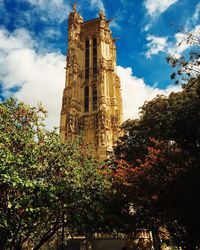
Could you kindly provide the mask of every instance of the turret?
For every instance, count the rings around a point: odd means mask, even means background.
[[[116,73],[116,51],[115,42],[112,36],[108,21],[103,11],[99,11],[99,17],[88,21],[84,21],[77,11],[75,4],[72,11],[69,16],[68,27],[68,46],[66,72],[66,83],[63,95],[63,104],[61,114],[61,136],[64,141],[72,140],[82,133],[83,141],[92,149],[94,157],[100,160],[105,160],[108,156],[120,134],[120,126],[122,119],[122,106],[120,88],[120,80]]]

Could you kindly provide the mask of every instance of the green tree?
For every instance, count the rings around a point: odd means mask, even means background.
[[[170,124],[169,123],[172,118],[168,119],[169,112],[169,102],[168,98],[162,95],[159,95],[152,100],[144,103],[140,110],[140,115],[139,119],[126,121],[122,126],[123,132],[123,136],[119,140],[116,147],[114,148],[115,158],[118,159],[122,159],[127,161],[130,163],[135,163],[137,159],[144,159],[148,151],[147,148],[152,145],[151,141],[148,139],[151,137],[162,140],[169,137]]]
[[[21,103],[14,99],[10,99],[0,104],[0,211],[0,238],[2,249],[39,249],[59,231],[63,227],[63,232],[69,235],[83,234],[89,237],[93,233],[99,231],[108,230],[107,222],[108,206],[110,191],[110,185],[98,169],[98,163],[93,160],[87,150],[82,144],[80,139],[70,144],[62,144],[59,134],[55,131],[50,132],[45,129],[44,124],[46,113],[42,107],[34,108]]]
[[[133,176],[127,173],[128,182],[131,189],[122,188],[122,190],[129,198],[128,202],[135,205],[139,222],[145,222],[147,228],[151,225],[166,225],[171,232],[174,239],[181,241],[183,249],[195,249],[200,244],[198,236],[200,232],[198,222],[200,218],[198,212],[200,209],[198,202],[200,171],[199,161],[200,157],[199,143],[200,139],[200,77],[189,79],[188,84],[184,86],[182,91],[177,93],[172,93],[169,97],[159,96],[149,102],[145,103],[141,110],[141,115],[139,119],[135,121],[129,121],[124,125],[125,130],[124,135],[120,140],[115,150],[115,155],[116,159],[123,159],[127,161],[136,172]],[[153,151],[148,150],[152,148],[159,150],[159,154]],[[179,233],[175,232],[174,228],[180,228]],[[154,145],[154,141],[159,141],[158,145]],[[147,164],[148,162],[148,167],[144,168]],[[152,197],[155,199],[152,203]],[[150,138],[154,138],[153,142]]]

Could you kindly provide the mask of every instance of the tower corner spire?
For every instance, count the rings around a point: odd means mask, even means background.
[[[100,10],[99,13],[99,18],[102,19],[106,19],[106,16],[104,10]]]
[[[73,12],[77,12],[77,3],[75,1],[73,4]]]
[[[78,13],[77,8],[77,4],[75,1],[72,8],[72,10],[69,14],[68,25],[69,28],[73,26],[73,24],[80,24],[84,21],[83,20],[82,16]]]

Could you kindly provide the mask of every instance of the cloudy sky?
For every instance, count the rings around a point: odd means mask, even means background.
[[[189,47],[184,41],[187,32],[195,31],[200,33],[200,5],[199,0],[80,0],[77,1],[78,10],[85,20],[96,18],[100,8],[105,11],[107,18],[114,18],[110,24],[113,35],[117,39],[117,57],[118,73],[121,79],[122,91],[124,106],[124,119],[137,117],[138,109],[143,103],[158,94],[167,94],[178,89],[170,79],[170,68],[165,59],[167,55],[172,54],[178,57]],[[70,0],[0,0],[0,102],[11,96],[15,96],[26,103],[34,105],[41,101],[49,112],[48,127],[59,126],[59,115],[61,107],[62,92],[64,87],[65,65],[65,58],[67,46],[67,18],[74,2]]]

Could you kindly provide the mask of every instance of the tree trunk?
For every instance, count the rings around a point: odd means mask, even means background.
[[[38,245],[37,245],[32,249],[34,250],[38,250],[52,237],[56,232],[56,230],[54,230],[51,232],[46,236],[42,238]]]
[[[153,244],[155,250],[161,250],[161,244],[159,235],[158,228],[157,227],[153,227],[152,230]]]
[[[61,241],[62,247],[61,245],[61,250],[64,250],[64,228],[65,230],[64,225],[64,214],[63,212],[62,225],[62,230]]]

